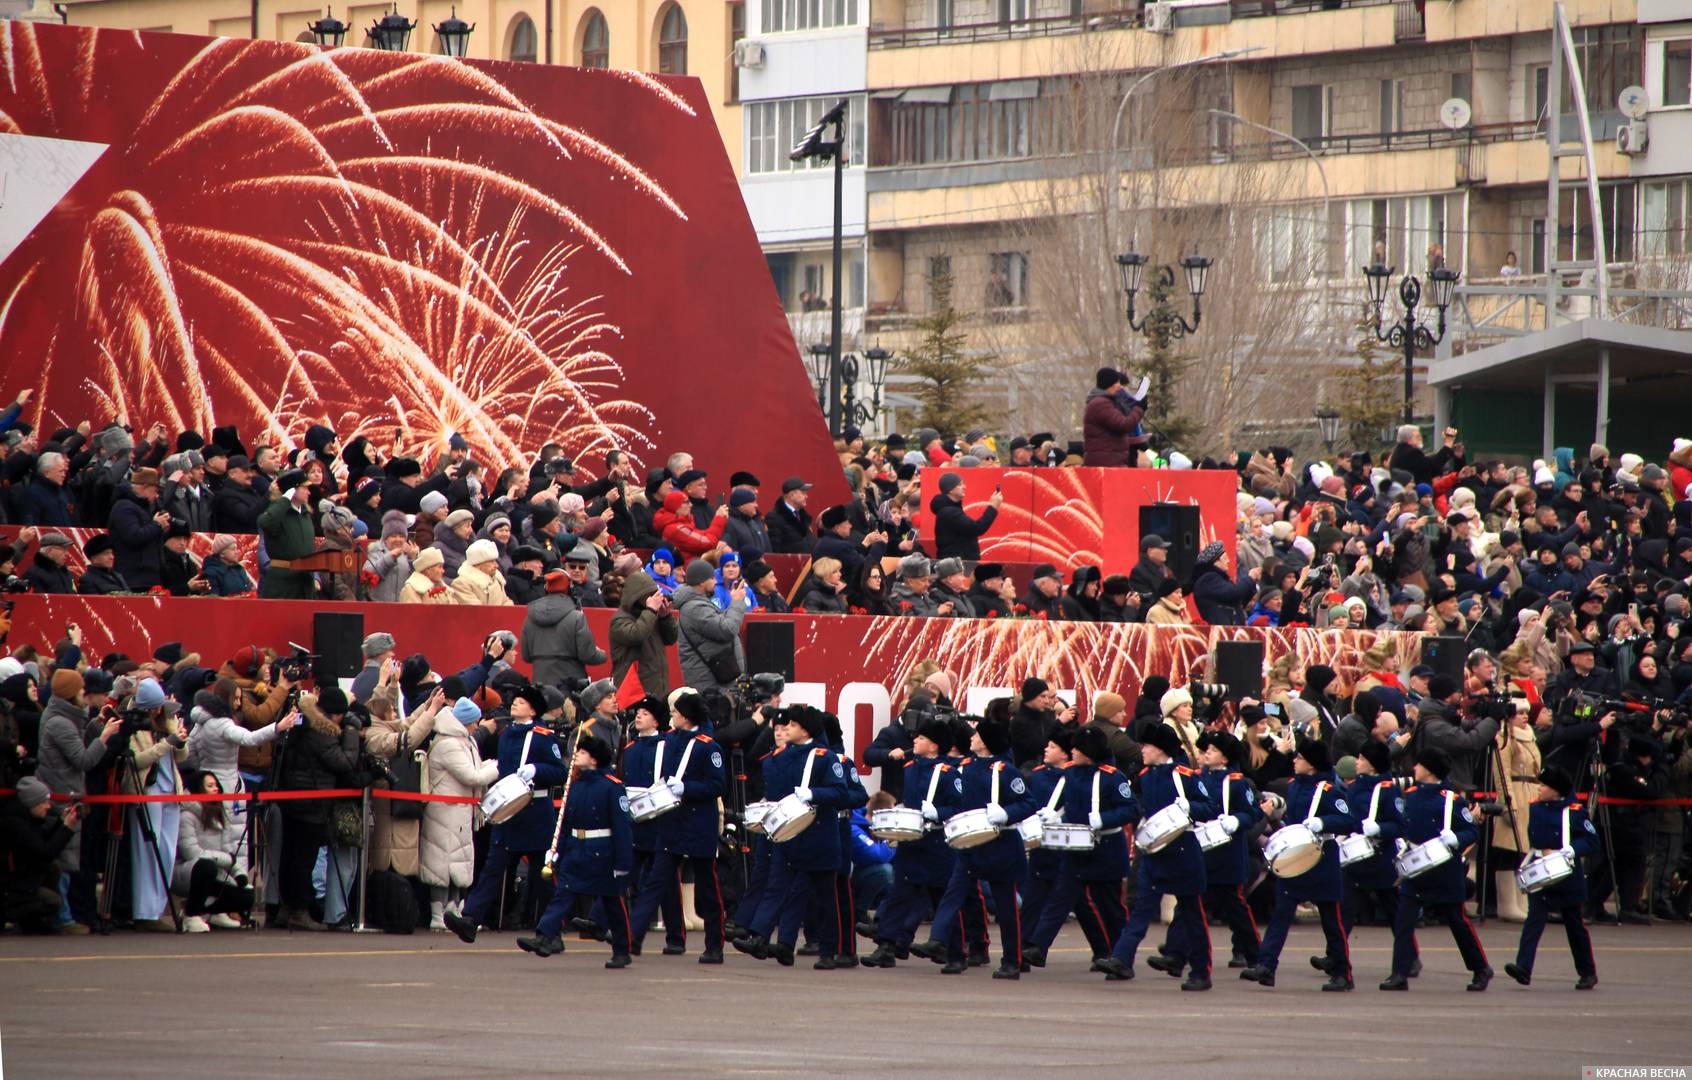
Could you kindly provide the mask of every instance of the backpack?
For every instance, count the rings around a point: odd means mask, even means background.
[[[408,878],[391,870],[371,873],[368,878],[366,895],[369,907],[368,923],[390,934],[413,934],[419,925],[419,909],[415,893]]]

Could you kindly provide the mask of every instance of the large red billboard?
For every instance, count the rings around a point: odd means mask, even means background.
[[[691,79],[299,44],[0,22],[0,158],[6,198],[0,236],[0,399],[34,388],[44,428],[124,418],[139,430],[154,422],[202,432],[233,423],[247,443],[296,445],[313,422],[427,456],[460,431],[486,464],[515,464],[551,439],[581,458],[622,446],[645,466],[683,448],[719,478],[746,467],[770,482],[804,473],[831,503],[846,493],[840,471],[700,84]]]

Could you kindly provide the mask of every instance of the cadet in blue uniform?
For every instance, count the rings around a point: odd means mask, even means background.
[[[724,908],[717,865],[718,841],[718,801],[727,790],[727,774],[721,746],[699,728],[707,724],[707,708],[698,694],[690,692],[677,696],[666,741],[661,781],[682,799],[678,807],[656,819],[660,843],[650,871],[636,898],[631,916],[637,943],[673,882],[678,892],[681,868],[685,864],[694,877],[694,909],[704,924],[705,950],[698,961],[702,964],[722,964],[725,933]],[[665,914],[666,930],[671,925],[670,916]],[[675,925],[682,927],[679,911]]]
[[[1460,792],[1442,782],[1450,766],[1447,754],[1429,746],[1416,755],[1413,774],[1417,784],[1405,792],[1403,817],[1406,841],[1413,846],[1437,839],[1453,855],[1448,861],[1402,883],[1394,933],[1392,972],[1379,988],[1396,992],[1408,989],[1408,976],[1415,958],[1413,935],[1424,906],[1432,910],[1450,929],[1472,979],[1466,989],[1483,992],[1494,974],[1475,931],[1464,911],[1466,873],[1462,851],[1479,840],[1480,832]]]
[[[765,798],[778,802],[792,793],[817,810],[815,818],[798,834],[773,846],[770,875],[757,914],[748,926],[749,935],[733,940],[735,948],[761,959],[773,957],[784,966],[792,966],[800,927],[816,904],[820,954],[814,968],[831,970],[838,943],[839,918],[835,908],[836,886],[834,880],[840,860],[840,836],[836,811],[846,808],[851,796],[842,764],[827,748],[814,741],[824,730],[823,713],[803,705],[789,708],[780,720],[788,727],[787,742],[764,762]],[[774,944],[768,941],[772,929],[778,933]]]
[[[864,966],[892,968],[901,954],[908,954],[916,929],[927,914],[939,906],[942,890],[950,877],[955,857],[937,828],[929,830],[920,840],[899,842],[893,861],[894,881],[876,917],[876,949],[862,961]],[[901,806],[919,810],[931,809],[940,785],[949,785],[952,767],[944,758],[952,747],[952,727],[946,720],[931,719],[923,723],[912,739],[912,755],[904,761]]]
[[[1197,743],[1202,769],[1201,776],[1207,789],[1217,792],[1218,812],[1230,837],[1228,842],[1205,853],[1206,911],[1216,913],[1231,932],[1230,968],[1253,966],[1258,960],[1260,942],[1258,929],[1245,898],[1244,885],[1249,873],[1248,852],[1251,831],[1263,818],[1255,790],[1248,779],[1234,767],[1241,761],[1242,745],[1231,733],[1218,731],[1202,734]],[[1148,965],[1176,975],[1181,968],[1165,965],[1161,957],[1148,958]]]
[[[1062,821],[1061,801],[1065,774],[1070,766],[1074,729],[1059,728],[1053,731],[1045,745],[1041,762],[1025,776],[1033,800],[1038,808],[1033,816],[1043,822],[1058,823]],[[1027,875],[1020,886],[1020,927],[1024,941],[1023,954],[1025,961],[1035,965],[1034,934],[1059,875],[1062,854],[1041,846],[1027,853]]]
[[[1023,842],[1014,825],[1037,810],[1027,785],[1010,756],[1011,744],[1008,723],[986,717],[978,722],[970,741],[975,756],[938,788],[933,817],[942,823],[970,810],[985,809],[987,820],[1001,830],[991,841],[958,852],[958,859],[934,917],[930,940],[911,947],[911,953],[944,965],[943,974],[963,973],[968,965],[961,913],[970,898],[980,902],[983,881],[992,891],[1001,940],[1001,963],[993,978],[1018,979],[1023,964],[1021,936],[1016,899],[1016,884],[1025,874],[1026,856]]]
[[[563,845],[555,893],[533,935],[516,939],[520,949],[544,957],[565,951],[560,932],[565,918],[575,907],[577,896],[600,896],[610,917],[609,932],[613,955],[604,966],[615,969],[628,967],[630,931],[624,880],[634,865],[633,827],[624,785],[606,771],[613,759],[613,748],[596,734],[580,738],[573,762],[575,777],[568,787],[563,825]]]
[[[498,745],[499,777],[517,774],[533,782],[537,796],[514,817],[493,827],[491,841],[481,871],[459,914],[447,910],[443,922],[465,943],[473,943],[483,919],[494,905],[503,887],[507,869],[515,860],[529,860],[528,889],[537,892],[545,887],[541,871],[544,854],[550,846],[556,813],[546,791],[565,782],[566,774],[562,752],[553,731],[538,724],[538,719],[546,710],[546,700],[540,687],[529,686],[517,691],[511,703],[511,722],[501,733]],[[536,897],[538,907],[551,896]]]
[[[1095,846],[1091,851],[1071,851],[1062,853],[1059,876],[1023,955],[1029,962],[1043,967],[1047,952],[1072,908],[1085,929],[1089,917],[1101,925],[1103,938],[1114,943],[1128,920],[1121,898],[1121,883],[1129,871],[1128,839],[1123,827],[1141,817],[1128,778],[1110,763],[1114,758],[1103,729],[1083,726],[1073,737],[1071,766],[1063,772],[1062,823],[1087,826],[1094,832]]]
[[[1359,831],[1376,842],[1377,853],[1368,859],[1343,867],[1344,883],[1341,911],[1344,929],[1348,938],[1356,923],[1362,898],[1366,893],[1390,926],[1395,923],[1398,904],[1398,874],[1393,862],[1398,840],[1403,837],[1402,798],[1391,774],[1390,751],[1386,744],[1370,739],[1360,749],[1356,758],[1357,770],[1354,781],[1345,787],[1345,801],[1359,820]],[[1418,958],[1412,965],[1409,974],[1413,979],[1421,972]]]
[[[1276,877],[1275,906],[1260,946],[1258,963],[1241,971],[1240,978],[1273,988],[1279,959],[1299,903],[1311,902],[1318,911],[1326,942],[1326,953],[1321,963],[1312,964],[1330,976],[1322,990],[1344,992],[1354,988],[1348,945],[1339,909],[1344,885],[1336,847],[1325,838],[1355,832],[1358,824],[1338,785],[1327,746],[1301,735],[1296,742],[1293,763],[1294,773],[1286,794],[1282,827],[1303,824],[1316,834],[1321,846],[1320,858],[1310,870],[1293,877]]]
[[[1539,774],[1540,791],[1529,808],[1528,839],[1530,847],[1543,855],[1559,851],[1573,858],[1573,874],[1528,895],[1528,913],[1523,926],[1516,961],[1505,965],[1505,972],[1523,986],[1530,984],[1537,946],[1552,910],[1561,915],[1578,978],[1576,990],[1592,990],[1598,982],[1590,936],[1581,915],[1587,896],[1586,881],[1581,859],[1597,852],[1597,836],[1583,804],[1573,799],[1574,781],[1568,773],[1556,767],[1547,767]]]
[[[1111,980],[1133,979],[1133,959],[1167,893],[1178,899],[1168,941],[1173,954],[1191,966],[1190,976],[1180,985],[1183,990],[1202,991],[1211,989],[1211,950],[1202,897],[1205,890],[1204,859],[1196,837],[1189,830],[1156,852],[1139,853],[1133,907],[1110,957],[1094,966]],[[1196,771],[1176,764],[1175,757],[1183,751],[1178,734],[1164,723],[1151,726],[1141,747],[1145,766],[1133,785],[1140,812],[1147,818],[1179,802],[1185,802],[1192,822],[1213,818],[1216,805]]]
[[[835,879],[836,888],[837,950],[831,965],[836,968],[858,967],[855,927],[856,904],[853,891],[852,840],[852,813],[869,803],[869,793],[862,783],[854,762],[844,751],[843,733],[838,717],[824,712],[825,735],[830,751],[841,766],[848,791],[848,797],[844,806],[836,811],[840,836],[839,857]]]
[[[685,928],[682,910],[679,879],[673,871],[659,879],[652,873],[660,852],[663,816],[634,824],[635,867],[629,882],[630,895],[636,898],[631,945],[632,955],[639,955],[653,913],[648,910],[644,922],[637,916],[648,880],[662,881],[657,898],[665,929],[664,955],[679,955],[685,952]],[[667,754],[680,752],[679,748],[673,750],[664,729],[669,722],[669,709],[662,699],[648,695],[629,707],[631,739],[622,747],[621,776],[627,790],[634,790],[661,785],[666,778],[664,770],[677,762]]]

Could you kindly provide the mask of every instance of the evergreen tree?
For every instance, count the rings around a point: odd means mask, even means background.
[[[1335,405],[1341,415],[1345,431],[1354,449],[1377,448],[1382,444],[1382,433],[1398,418],[1402,406],[1397,392],[1403,377],[1403,356],[1384,356],[1369,317],[1366,312],[1356,325],[1355,362],[1341,377],[1339,399]]]
[[[899,365],[899,372],[920,377],[924,382],[913,391],[920,404],[916,420],[918,427],[930,427],[946,435],[956,435],[975,427],[991,426],[995,413],[972,396],[972,390],[990,374],[996,356],[967,352],[966,316],[952,305],[952,280],[949,272],[934,270],[927,281],[933,301],[930,312],[916,323],[922,339]]]
[[[1188,444],[1198,428],[1193,420],[1179,410],[1175,390],[1183,374],[1191,364],[1191,357],[1181,352],[1173,335],[1177,316],[1169,305],[1173,298],[1173,287],[1158,269],[1152,268],[1147,272],[1145,294],[1150,308],[1145,318],[1149,346],[1140,371],[1151,380],[1144,426],[1159,449],[1179,448]]]

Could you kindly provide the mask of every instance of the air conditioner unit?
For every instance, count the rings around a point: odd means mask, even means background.
[[[1617,129],[1616,140],[1617,152],[1626,155],[1635,155],[1644,153],[1648,145],[1648,127],[1645,121],[1631,121]]]
[[[1174,28],[1174,10],[1161,3],[1153,3],[1146,4],[1144,11],[1144,25],[1146,30],[1157,33],[1166,34],[1172,33]]]
[[[734,62],[737,67],[748,69],[759,69],[764,66],[766,57],[765,47],[760,41],[743,40],[736,43],[734,51]]]

